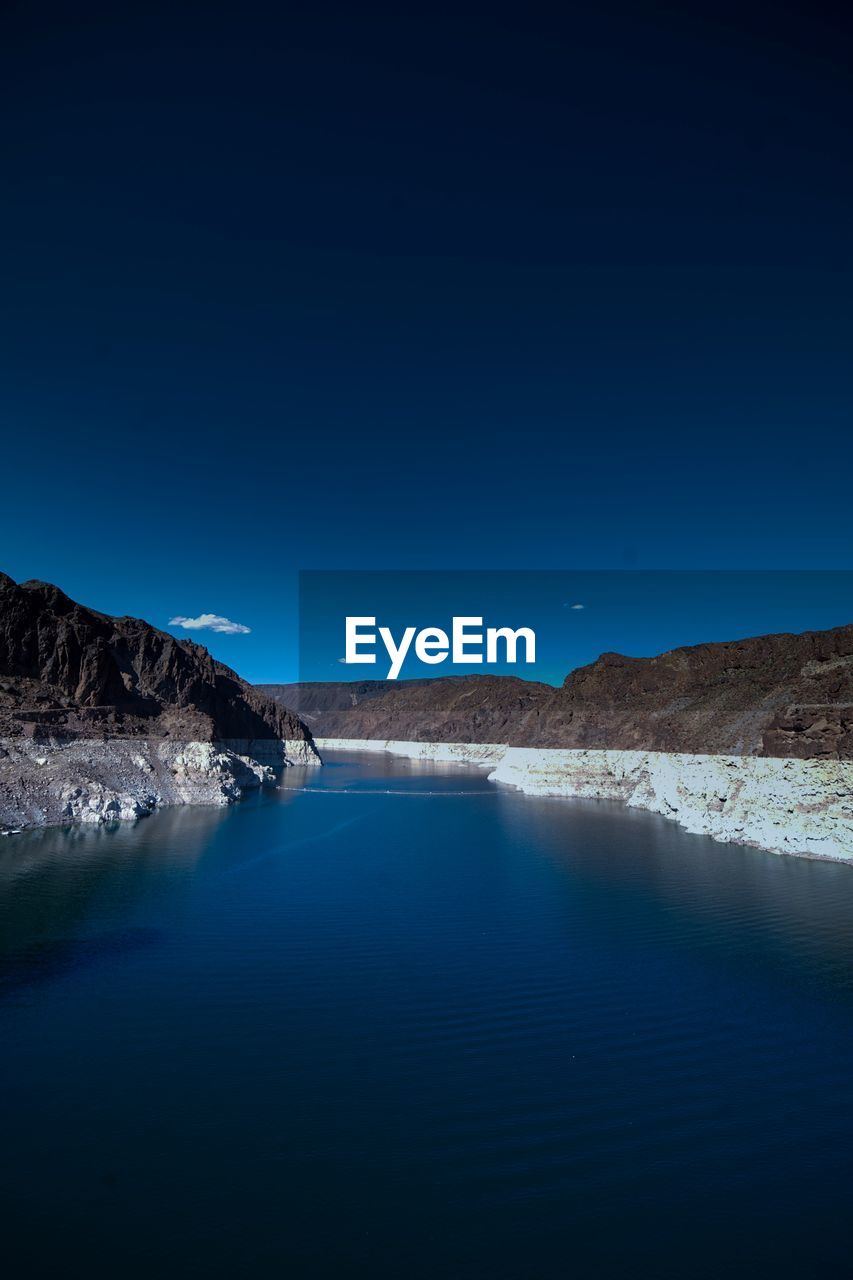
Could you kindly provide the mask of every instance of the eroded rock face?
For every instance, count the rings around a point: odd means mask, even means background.
[[[48,743],[23,736],[0,740],[0,831],[37,825],[75,822],[104,823],[141,817],[164,805],[185,804],[227,805],[241,798],[246,792],[274,782],[276,776],[273,767],[218,743],[177,741],[161,738],[58,739]],[[286,764],[308,762],[298,756],[284,759]]]
[[[849,762],[656,752],[508,748],[490,777],[533,795],[615,799],[673,820],[689,831],[721,841],[752,845],[775,852],[853,862],[853,766]]]
[[[610,653],[568,675],[561,688],[507,677],[461,677],[430,680],[264,686],[265,691],[299,709],[317,735],[325,738],[507,744],[512,746],[764,756],[835,760],[853,758],[853,624],[826,631],[777,635],[677,649],[653,658],[632,658]]]
[[[312,742],[310,733],[295,714],[240,679],[232,670],[213,659],[206,649],[188,640],[179,640],[139,619],[103,615],[78,604],[52,585],[34,581],[19,585],[6,575],[0,573],[0,734],[13,735],[160,736],[190,741],[247,740],[280,740]]]

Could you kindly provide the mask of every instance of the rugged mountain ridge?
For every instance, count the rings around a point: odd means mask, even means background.
[[[734,755],[847,760],[853,758],[853,624],[829,630],[775,635],[679,648],[652,658],[632,658],[610,652],[569,674],[559,688],[509,677],[481,676],[403,681],[262,686],[265,692],[299,710],[318,737],[507,744],[511,746]]]
[[[528,730],[530,720],[553,687],[513,677],[475,676],[432,678],[415,680],[312,683],[258,686],[268,695],[295,707],[316,736],[426,741],[507,742],[510,736]]]
[[[213,659],[206,649],[188,640],[179,640],[137,618],[107,616],[74,602],[55,586],[34,580],[19,585],[6,574],[0,574],[0,736],[117,737],[141,736],[203,742],[231,740],[282,740],[311,742],[311,733],[295,713],[240,679],[234,671]]]

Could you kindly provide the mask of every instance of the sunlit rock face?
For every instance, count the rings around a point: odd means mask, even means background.
[[[261,787],[275,784],[280,767],[321,763],[313,745],[301,740],[276,743],[266,762],[233,748],[242,744],[154,739],[85,739],[42,741],[21,737],[0,740],[0,829],[13,830],[30,826],[71,822],[100,823],[139,818],[164,805],[189,804],[226,805]]]
[[[438,763],[457,763],[493,766],[499,764],[507,750],[506,744],[405,741],[388,740],[320,738],[315,740],[320,750],[343,750],[361,752],[383,752],[408,758]]]
[[[516,786],[527,794],[617,799],[676,821],[687,830],[719,840],[754,845],[774,852],[853,860],[853,762],[674,753],[508,748],[490,776],[495,781]]]

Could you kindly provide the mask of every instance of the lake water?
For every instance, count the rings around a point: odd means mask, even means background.
[[[229,809],[166,810],[133,826],[29,833],[0,841],[0,997],[3,1250],[10,1274],[393,1277],[827,1276],[847,1271],[853,1194],[853,868],[784,858],[691,836],[660,818],[604,803],[535,799],[492,786],[480,770],[426,766],[370,757],[331,757],[325,770],[289,770],[284,789]]]

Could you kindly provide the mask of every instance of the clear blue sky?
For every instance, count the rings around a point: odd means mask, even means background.
[[[850,568],[851,382],[851,87],[846,58],[849,17],[833,6],[513,6],[236,6],[56,7],[12,2],[0,18],[0,91],[8,127],[2,136],[0,426],[3,435],[0,566],[16,578],[45,577],[92,606],[165,625],[173,615],[223,614],[251,628],[250,635],[195,635],[251,679],[296,675],[296,571],[308,568]]]

